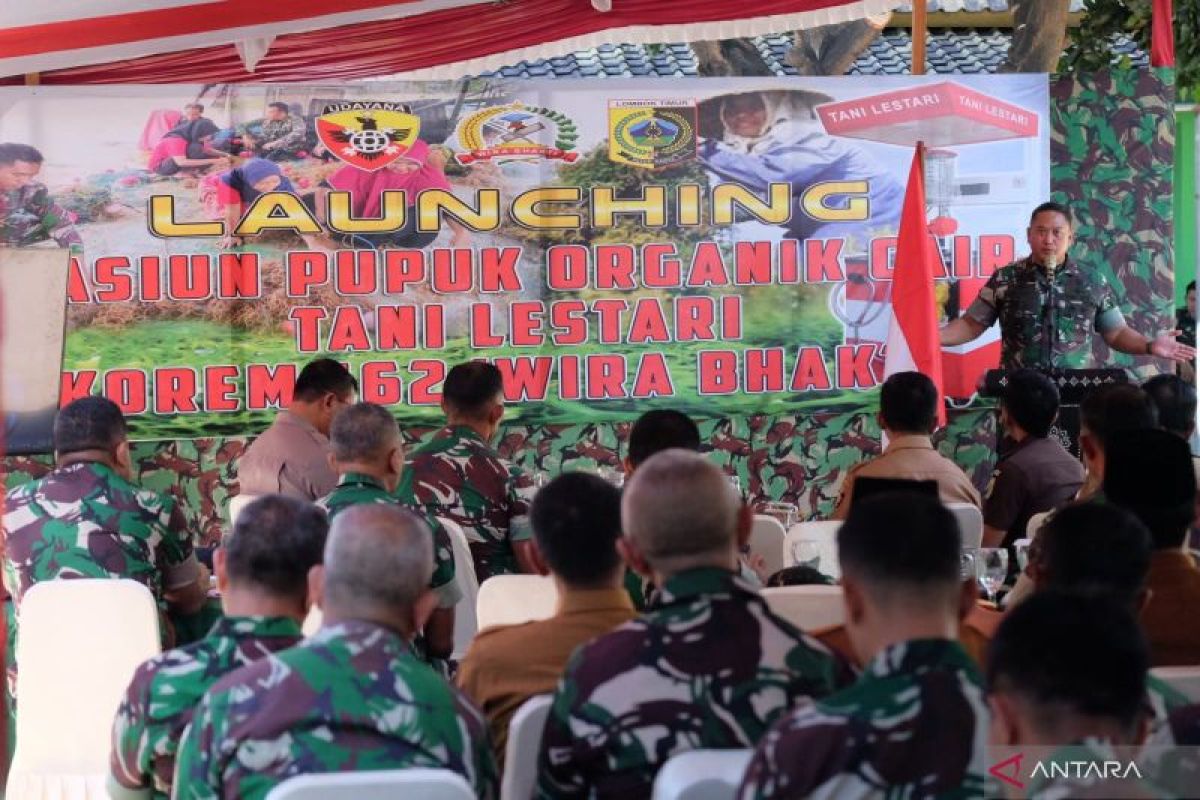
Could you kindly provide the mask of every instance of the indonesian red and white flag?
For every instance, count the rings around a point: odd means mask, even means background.
[[[931,378],[938,390],[938,426],[945,425],[945,412],[941,356],[934,279],[944,272],[938,248],[927,224],[923,170],[924,146],[919,142],[912,163],[901,217],[892,284],[892,298],[893,315],[890,325],[885,359],[884,376],[906,371],[918,371]]]

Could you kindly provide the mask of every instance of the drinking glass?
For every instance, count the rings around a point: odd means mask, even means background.
[[[976,562],[977,576],[987,595],[987,599],[993,603],[996,599],[996,594],[1003,584],[1007,576],[1008,568],[1008,551],[1004,548],[980,548]]]
[[[548,473],[541,471],[536,471],[532,476],[534,488],[540,491],[549,483],[550,479]]]
[[[819,570],[821,557],[819,544],[817,541],[808,539],[800,539],[792,543],[792,551],[793,561],[795,566],[806,566],[814,569]]]
[[[970,548],[962,550],[960,557],[960,577],[964,580],[976,580],[977,574],[976,570],[977,550]]]
[[[734,473],[727,476],[727,477],[731,486],[739,498],[742,496],[742,487],[740,477]]]
[[[794,504],[783,502],[766,502],[760,508],[760,513],[772,517],[780,522],[784,527],[785,531],[790,529],[794,523],[795,524],[798,513],[798,509]]]

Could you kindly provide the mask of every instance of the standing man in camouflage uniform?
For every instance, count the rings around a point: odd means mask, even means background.
[[[177,746],[202,696],[220,677],[267,655],[295,645],[301,640],[301,624],[309,608],[308,572],[321,561],[329,524],[324,514],[309,503],[275,494],[256,499],[242,511],[234,528],[214,554],[214,564],[224,615],[204,639],[153,658],[140,665],[127,689],[114,721],[109,794],[114,798],[145,797],[149,790],[156,799],[170,795]]]
[[[322,566],[313,570],[313,587],[324,613],[322,629],[298,646],[267,657],[225,677],[205,696],[179,748],[174,798],[233,798],[259,800],[284,779],[310,773],[417,768],[449,769],[462,775],[481,799],[496,797],[497,775],[483,717],[473,705],[413,653],[412,640],[437,602],[428,585],[433,566],[431,535],[419,517],[402,509],[381,505],[361,505],[342,511],[332,523]]]
[[[1180,362],[1193,361],[1196,350],[1175,340],[1180,331],[1174,330],[1149,338],[1132,330],[1126,323],[1111,287],[1102,275],[1085,270],[1067,255],[1074,236],[1070,210],[1064,205],[1048,201],[1034,209],[1027,232],[1031,255],[996,271],[964,314],[941,329],[940,339],[943,346],[958,345],[974,340],[999,319],[1001,327],[1002,345],[1001,366],[1005,369],[1030,368],[1083,368],[1091,362],[1093,329],[1098,331],[1110,348],[1133,355],[1148,355]],[[1049,264],[1055,265],[1048,275]]]
[[[261,135],[254,137],[247,134],[245,138],[255,155],[274,161],[283,161],[299,158],[298,152],[304,151],[307,137],[306,125],[303,118],[291,115],[288,105],[282,102],[273,102],[268,105],[261,129]]]
[[[399,427],[389,412],[381,406],[363,402],[350,407],[338,414],[331,426],[331,441],[335,468],[339,475],[338,486],[318,502],[328,513],[331,520],[350,507],[366,504],[400,505],[394,493],[403,471],[404,455]],[[422,646],[427,657],[448,659],[453,650],[455,606],[462,598],[462,593],[456,582],[452,548],[448,534],[436,518],[425,514],[424,520],[432,533],[435,567],[430,586],[439,601],[422,632]]]
[[[453,367],[444,380],[442,407],[448,423],[414,453],[410,466],[403,476],[398,494],[403,503],[458,523],[467,535],[479,583],[496,574],[539,573],[528,517],[529,508],[535,489],[532,478],[511,462],[501,458],[489,443],[494,439],[504,412],[501,374],[493,364],[475,361]]]
[[[46,186],[35,180],[41,169],[44,159],[37,149],[29,145],[14,143],[0,143],[0,247],[26,247],[51,238],[62,247],[82,247],[82,239],[69,213],[52,199]]]
[[[743,800],[810,797],[848,799],[882,797],[983,797],[987,763],[988,712],[979,673],[956,639],[959,621],[975,602],[974,584],[960,578],[961,537],[954,516],[933,498],[900,492],[867,498],[854,506],[837,534],[849,639],[866,667],[855,686],[789,713],[759,743],[738,795]]]
[[[41,581],[68,578],[128,578],[146,584],[164,612],[183,615],[198,612],[206,599],[209,575],[193,553],[193,538],[175,498],[133,485],[126,423],[116,403],[102,397],[90,396],[75,400],[59,411],[53,428],[57,467],[43,478],[15,488],[7,494],[3,518],[4,556],[4,582],[12,598],[8,653],[12,654],[22,598],[31,586]],[[10,685],[15,678],[15,665],[10,668]]]
[[[738,545],[748,539],[752,517],[718,467],[698,454],[673,448],[649,458],[632,476],[622,499],[622,556],[641,573],[651,575],[661,589],[645,614],[575,650],[556,692],[542,742],[537,794],[541,798],[596,797],[649,797],[656,772],[672,755],[698,748],[743,748],[753,746],[773,721],[802,699],[825,696],[851,680],[847,665],[816,641],[771,612],[763,598],[737,572]]]

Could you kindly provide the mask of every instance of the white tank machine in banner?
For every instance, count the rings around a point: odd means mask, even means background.
[[[1038,112],[951,81],[924,87],[906,88],[818,106],[817,113],[829,135],[896,145],[907,159],[918,140],[929,146],[925,164],[927,216],[942,255],[946,278],[938,281],[937,296],[941,320],[945,323],[965,312],[993,271],[1015,259],[1024,249],[1024,232],[1031,209],[1049,195],[1048,138]],[[830,295],[830,311],[842,322],[847,343],[875,343],[880,347],[879,365],[891,318],[889,270],[895,251],[876,242],[866,257],[846,259],[846,281]],[[998,362],[1000,346],[998,326],[994,326],[974,341],[942,350],[946,396],[967,399],[975,393],[981,375]],[[974,144],[1008,142],[1008,158],[997,160],[994,148],[974,148]]]

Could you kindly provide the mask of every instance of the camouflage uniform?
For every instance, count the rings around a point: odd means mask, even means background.
[[[1149,730],[1148,735],[1152,737],[1171,736],[1171,728],[1169,718],[1172,713],[1188,706],[1190,702],[1188,697],[1165,681],[1153,674],[1147,674],[1146,685]]]
[[[23,247],[52,238],[62,247],[81,246],[82,240],[69,213],[53,200],[44,184],[33,182],[11,192],[0,192],[0,246]]]
[[[775,725],[758,745],[738,795],[741,800],[793,797],[830,798],[906,797],[983,798],[985,787],[989,715],[979,675],[968,654],[955,642],[947,640],[916,640],[890,646],[873,658],[856,684],[844,691],[795,710]]]
[[[13,599],[17,619],[24,594],[36,582],[65,578],[127,578],[147,585],[165,613],[165,592],[194,583],[201,572],[193,551],[193,540],[179,506],[171,496],[137,487],[100,462],[76,462],[57,469],[42,478],[8,492],[3,519],[5,549],[4,582]],[[9,626],[9,648],[15,643],[15,626]],[[15,666],[10,665],[10,686],[15,679]]]
[[[261,126],[261,132],[255,139],[255,149],[260,155],[269,158],[292,157],[306,145],[307,131],[305,121],[300,117],[290,114],[282,120],[265,120]],[[264,144],[276,144],[275,148],[264,148]]]
[[[302,638],[300,624],[287,617],[227,617],[220,620],[205,639],[182,648],[171,650],[145,662],[139,667],[127,689],[114,721],[111,766],[113,780],[131,790],[153,788],[156,799],[169,797],[177,747],[197,705],[206,691],[225,674],[266,656],[297,644]]]
[[[1082,368],[1092,362],[1093,329],[1104,334],[1126,324],[1113,291],[1102,274],[1083,268],[1070,258],[1056,270],[1053,317],[1055,334],[1053,359],[1048,358],[1047,327],[1050,285],[1043,270],[1027,258],[998,269],[991,277],[964,315],[988,328],[998,319],[1002,329],[1002,368]]]
[[[1192,747],[1200,747],[1200,704],[1184,706],[1175,710],[1170,714],[1168,727],[1172,738],[1166,743]]]
[[[648,797],[657,771],[671,755],[699,748],[742,748],[754,746],[773,721],[801,698],[824,696],[851,682],[852,675],[844,662],[815,640],[770,612],[764,600],[743,580],[728,570],[705,568],[685,571],[667,580],[646,614],[575,650],[556,693],[543,738],[537,793],[540,798],[583,797]]]
[[[477,432],[466,426],[448,426],[437,432],[429,442],[416,450],[403,476],[398,495],[404,504],[417,507],[434,516],[447,518],[462,526],[471,547],[477,578],[481,583],[492,575],[516,573],[519,569],[511,543],[530,539],[532,535],[528,520],[529,505],[536,490],[531,477],[514,464],[500,457]]]
[[[1187,312],[1187,308],[1177,309],[1175,328],[1181,331],[1178,340],[1179,342],[1192,347],[1196,347],[1196,318]]]
[[[498,780],[484,719],[471,703],[416,657],[409,644],[393,631],[366,621],[349,621],[326,627],[294,648],[267,657],[225,677],[205,696],[179,748],[174,794],[175,798],[262,798],[279,782],[299,774],[420,767],[450,769],[462,775],[480,798],[495,798]]]
[[[368,504],[400,505],[396,497],[388,492],[377,479],[361,473],[349,472],[341,475],[336,488],[316,503],[325,509],[331,521],[343,510],[353,505]],[[434,557],[435,567],[430,586],[438,595],[440,608],[452,608],[462,597],[462,592],[454,581],[455,573],[452,548],[449,537],[443,525],[434,516],[418,512],[429,527],[434,539]]]

